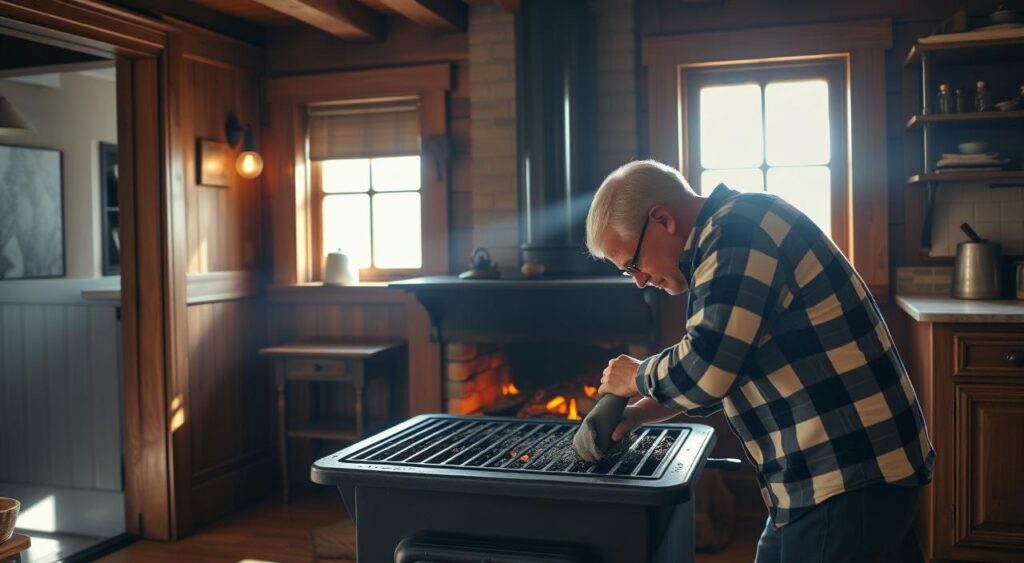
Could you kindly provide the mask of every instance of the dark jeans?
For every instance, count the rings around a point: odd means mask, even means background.
[[[757,546],[756,563],[835,563],[886,562],[913,563],[923,561],[913,528],[914,519],[920,488],[881,484],[840,494],[827,500],[809,512],[779,529],[773,527],[769,518]]]

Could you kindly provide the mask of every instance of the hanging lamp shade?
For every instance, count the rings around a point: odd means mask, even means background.
[[[11,103],[5,97],[0,97],[0,136],[16,135],[29,133],[33,130],[15,109]]]

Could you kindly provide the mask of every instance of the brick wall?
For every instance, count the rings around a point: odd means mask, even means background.
[[[475,3],[469,7],[469,69],[471,96],[471,130],[472,166],[471,217],[473,246],[486,246],[503,272],[517,272],[519,267],[518,200],[516,166],[516,126],[514,16],[503,11],[496,3]],[[637,156],[636,81],[636,44],[634,20],[634,0],[591,0],[597,38],[597,85],[598,133],[597,168],[601,176]],[[455,221],[463,220],[457,208]]]
[[[486,247],[504,272],[518,271],[518,206],[516,164],[516,142],[514,16],[503,11],[496,3],[471,4],[469,15],[469,57],[470,63],[472,162],[472,201],[473,245]]]
[[[602,178],[617,167],[638,157],[637,137],[636,44],[634,17],[634,0],[591,0],[591,6],[595,16],[595,30],[597,38],[597,56],[598,172]]]
[[[467,342],[456,342],[445,345],[445,361],[444,370],[445,382],[446,412],[452,414],[477,414],[483,406],[492,405],[502,394],[502,387],[510,382],[509,368],[504,355],[496,344]]]

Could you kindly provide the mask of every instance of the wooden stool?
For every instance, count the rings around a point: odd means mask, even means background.
[[[277,424],[284,502],[289,502],[287,438],[327,439],[355,441],[363,437],[366,425],[365,389],[368,380],[389,377],[388,367],[394,367],[394,357],[406,344],[399,342],[303,342],[270,347],[261,350],[260,355],[274,358],[275,364]],[[354,419],[315,418],[306,423],[289,426],[287,414],[287,381],[346,383],[351,385],[355,393]],[[393,399],[388,385],[388,405]]]

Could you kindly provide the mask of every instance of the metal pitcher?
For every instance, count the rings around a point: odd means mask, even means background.
[[[960,242],[957,247],[952,288],[952,297],[959,299],[996,299],[1001,297],[1000,263],[1001,253],[1001,247],[999,243],[987,241],[981,242]]]

